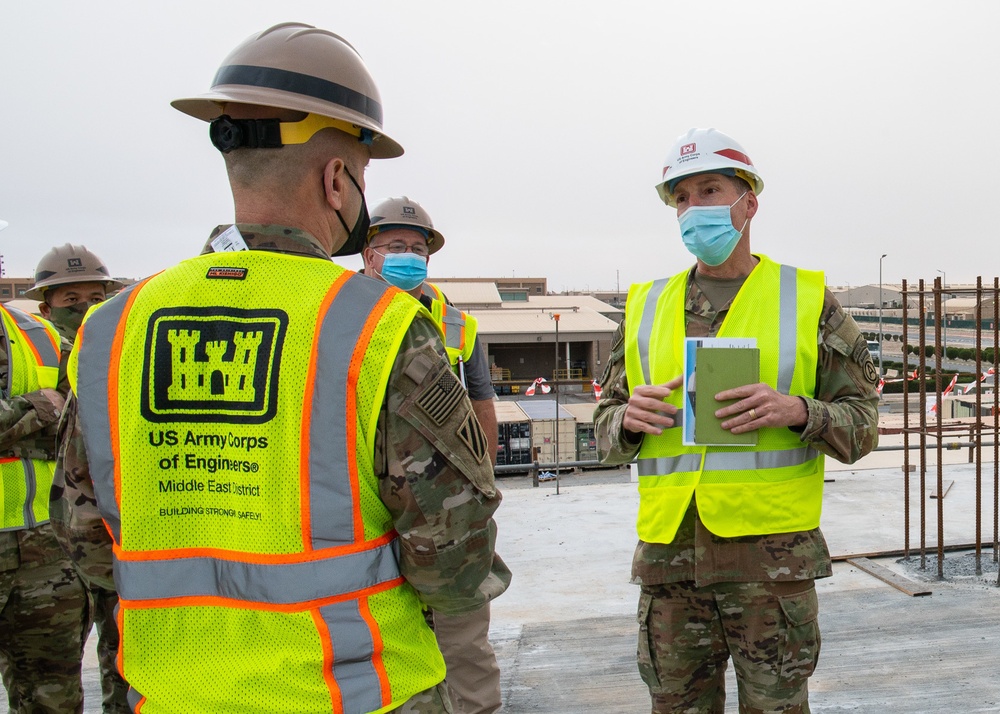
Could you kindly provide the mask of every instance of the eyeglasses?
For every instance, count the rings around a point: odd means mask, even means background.
[[[373,245],[369,247],[378,252],[383,251],[392,254],[400,254],[410,252],[421,257],[429,257],[429,250],[426,243],[418,243],[411,246],[402,241],[393,241],[389,243],[377,246]]]

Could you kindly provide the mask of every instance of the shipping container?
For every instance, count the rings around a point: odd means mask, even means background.
[[[494,401],[498,427],[497,465],[530,465],[533,461],[531,451],[531,423],[529,418],[514,401]]]
[[[567,463],[576,460],[576,421],[572,414],[559,404],[558,419],[554,399],[536,399],[522,400],[515,402],[531,420],[531,445],[533,454],[539,462],[548,464],[556,462],[556,436],[558,432],[559,463]]]
[[[576,421],[576,461],[598,461],[598,455],[594,427],[594,413],[596,406],[596,402],[590,403],[573,403],[565,405],[566,410],[572,414]]]

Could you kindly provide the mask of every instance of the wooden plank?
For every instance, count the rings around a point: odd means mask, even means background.
[[[946,497],[951,488],[954,484],[954,480],[948,480],[943,482],[943,486],[944,492],[942,498]],[[938,498],[936,490],[931,492],[930,497],[932,499]]]
[[[932,591],[917,583],[867,558],[849,558],[847,562],[910,596],[920,596],[931,595]]]

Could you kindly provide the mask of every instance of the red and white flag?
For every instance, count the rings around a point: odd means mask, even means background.
[[[877,394],[881,395],[883,391],[886,381],[884,378],[880,378],[880,379],[876,388],[876,390]]]
[[[955,386],[958,378],[958,373],[953,378],[949,384],[942,392],[942,399],[952,392]],[[928,410],[929,413],[933,413],[937,411],[937,402],[935,398],[935,401]]]
[[[913,372],[907,375],[907,381],[911,381],[915,379],[917,379],[918,370],[915,368]]]
[[[551,387],[545,383],[547,379],[543,378],[537,378],[532,383],[525,391],[525,396],[532,396],[535,394],[536,388],[540,387],[542,393],[547,394],[551,391]]]
[[[595,396],[595,400],[600,400],[602,395],[602,387],[596,379],[592,381],[593,391]]]
[[[987,377],[992,375],[996,372],[992,367],[987,370],[983,372],[978,381],[971,382],[964,387],[963,394],[968,394],[977,383],[985,381]]]
[[[942,397],[946,396],[951,393],[955,386],[957,382],[958,378],[957,372],[949,384],[942,393]]]

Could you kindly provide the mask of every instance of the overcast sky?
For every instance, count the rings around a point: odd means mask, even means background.
[[[681,244],[675,214],[660,202],[654,189],[668,148],[688,127],[716,127],[741,142],[766,183],[752,231],[752,248],[782,262],[826,271],[829,285],[877,283],[882,252],[884,282],[933,280],[944,270],[949,284],[1000,274],[997,222],[1000,152],[997,124],[1000,4],[992,0],[850,0],[838,2],[762,1],[473,2],[445,1],[279,2],[11,0],[0,7],[0,86],[4,110],[0,115],[0,218],[11,223],[0,235],[5,275],[30,275],[43,252],[65,242],[82,243],[102,256],[115,276],[141,277],[196,253],[212,226],[232,221],[232,205],[221,157],[208,141],[207,125],[171,109],[170,100],[205,92],[221,60],[248,35],[281,21],[303,21],[341,34],[359,50],[382,91],[386,132],[407,149],[400,159],[373,161],[367,172],[368,201],[405,194],[423,204],[448,243],[431,261],[432,277],[546,276],[551,290],[627,289],[628,284],[671,274],[694,262]]]

